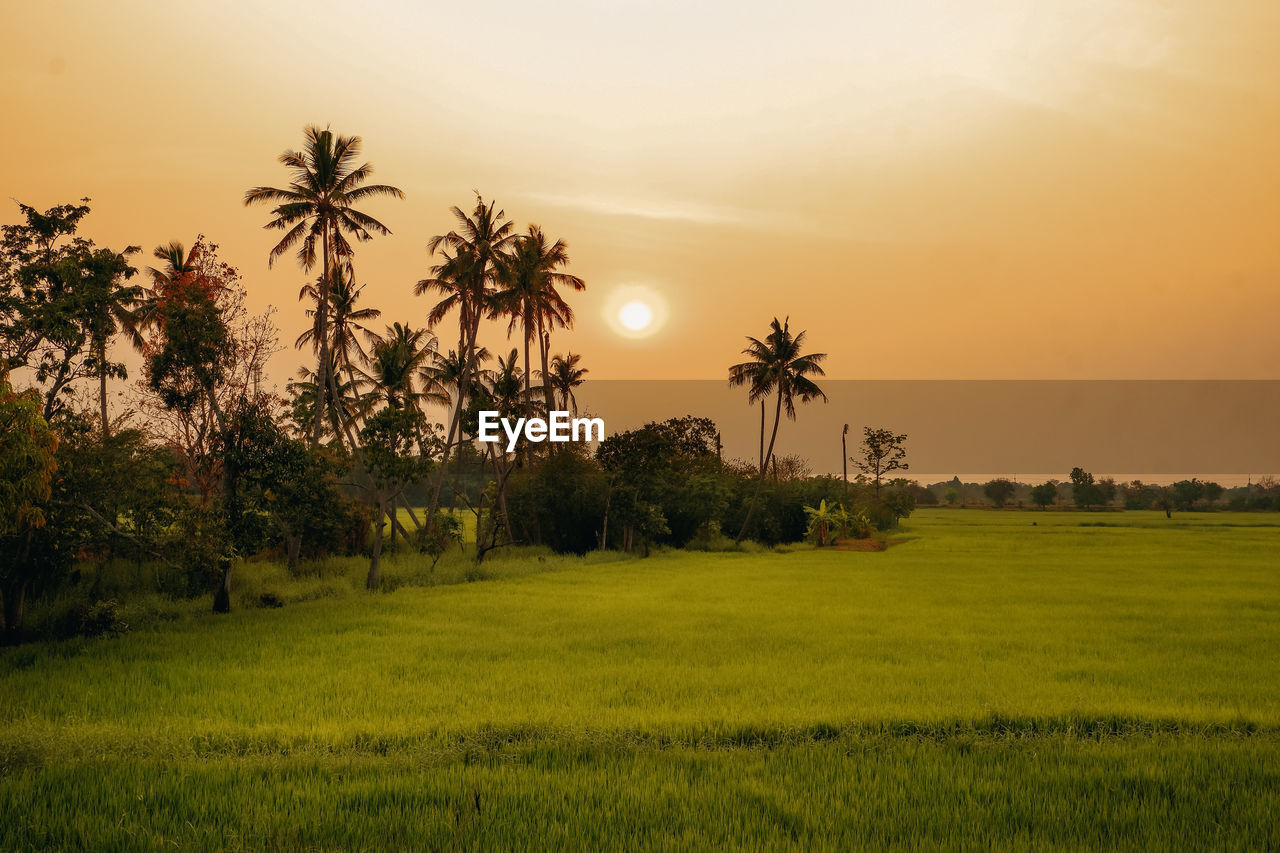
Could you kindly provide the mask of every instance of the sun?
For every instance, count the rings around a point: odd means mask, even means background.
[[[640,333],[646,330],[653,322],[653,310],[645,303],[638,300],[633,300],[624,304],[618,311],[618,320],[626,328],[634,332]]]
[[[635,339],[648,338],[658,333],[666,323],[668,311],[666,301],[657,289],[642,285],[624,285],[616,288],[609,294],[604,307],[604,318],[612,330],[621,337]]]

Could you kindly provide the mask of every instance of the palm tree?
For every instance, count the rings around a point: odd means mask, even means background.
[[[310,125],[304,129],[305,143],[302,151],[286,150],[278,160],[291,171],[291,180],[287,188],[255,187],[245,193],[244,204],[273,203],[272,218],[265,227],[286,232],[269,254],[269,265],[290,249],[297,245],[297,259],[304,270],[310,271],[316,264],[318,242],[320,251],[321,273],[315,295],[319,382],[337,404],[336,379],[325,374],[332,364],[327,354],[329,343],[328,321],[330,301],[329,296],[338,264],[348,264],[353,253],[348,236],[367,242],[374,234],[389,235],[391,231],[376,219],[356,209],[355,205],[378,196],[404,198],[402,190],[386,184],[365,184],[374,170],[369,163],[357,164],[362,144],[361,137],[336,135],[328,129]],[[318,444],[324,405],[317,408],[311,443]]]
[[[469,216],[455,205],[451,210],[458,225],[453,231],[431,238],[427,245],[429,253],[441,252],[442,261],[431,268],[429,277],[418,282],[414,289],[417,294],[436,293],[442,296],[428,314],[428,328],[433,328],[456,308],[459,314],[459,344],[457,352],[462,358],[458,400],[451,420],[428,515],[429,523],[434,524],[448,458],[460,427],[461,414],[470,388],[470,372],[475,360],[479,322],[492,308],[492,297],[496,283],[504,274],[509,262],[509,252],[516,238],[511,223],[492,201],[487,203],[477,192],[475,208]]]
[[[506,416],[517,412],[528,412],[530,403],[524,392],[528,387],[520,369],[518,352],[514,347],[506,357],[498,356],[496,368],[490,372],[482,392],[486,398],[486,406]],[[506,500],[506,489],[511,468],[500,443],[491,443],[487,445],[489,451],[497,488],[497,500],[508,542],[515,542]]]
[[[575,417],[578,413],[578,406],[573,390],[585,382],[584,377],[590,370],[578,366],[581,360],[581,355],[569,352],[567,356],[556,355],[551,360],[549,381],[553,389],[561,393],[561,403],[564,408],[571,408]]]
[[[473,397],[490,378],[490,372],[483,366],[492,358],[487,348],[482,346],[477,348],[474,359],[469,367],[464,367],[464,360],[453,348],[442,354],[437,350],[432,352],[431,363],[423,368],[421,377],[424,392],[431,401],[438,401],[449,407],[461,396]],[[469,387],[465,396],[458,393],[465,374]]]
[[[197,260],[195,247],[189,253],[180,240],[171,240],[167,245],[157,246],[153,251],[153,257],[164,264],[161,268],[147,267],[147,273],[152,283],[152,296],[163,293],[186,276],[195,272],[197,267]]]
[[[806,402],[819,398],[826,402],[826,394],[808,377],[825,375],[820,363],[827,357],[825,353],[804,354],[802,350],[806,333],[801,331],[793,336],[789,330],[789,318],[780,323],[776,317],[772,321],[770,334],[762,341],[748,336],[748,345],[742,352],[749,360],[729,367],[729,382],[732,387],[748,386],[749,401],[753,404],[772,393],[777,395],[774,421],[771,435],[748,512],[736,539],[741,540],[751,520],[775,444],[782,412],[792,421],[796,418],[795,401]]]
[[[411,328],[398,322],[386,328],[385,335],[370,335],[370,352],[367,359],[368,371],[361,371],[361,380],[372,387],[372,392],[392,408],[408,408],[420,411],[423,395],[418,388],[418,381],[437,351],[437,338],[425,330]]]
[[[329,338],[328,350],[333,354],[333,370],[345,372],[346,387],[358,393],[355,362],[367,359],[368,354],[360,341],[361,334],[368,338],[374,337],[374,333],[364,324],[381,317],[380,309],[356,307],[365,285],[353,288],[353,278],[344,270],[338,270],[328,294]],[[316,321],[296,339],[295,347],[300,349],[308,345],[315,347],[319,332],[318,325],[320,311],[308,308],[306,313]],[[320,282],[318,278],[314,284],[309,283],[302,288],[298,297],[309,296],[314,300],[318,298]],[[337,399],[339,407],[344,405],[343,397]]]
[[[485,390],[495,409],[505,414],[527,411],[530,405],[526,397],[528,385],[524,377],[525,372],[521,369],[518,351],[513,348],[504,359],[503,355],[497,358],[497,367],[488,373]]]
[[[574,317],[572,309],[558,291],[557,287],[568,287],[581,292],[586,284],[578,277],[558,271],[569,263],[566,241],[557,240],[550,246],[540,226],[530,225],[527,232],[516,240],[509,264],[499,282],[499,289],[493,300],[493,315],[509,317],[508,336],[518,324],[523,328],[525,399],[532,400],[530,385],[533,368],[530,359],[530,343],[536,333],[538,340],[546,406],[549,410],[554,404],[550,379],[548,372],[547,331],[556,326],[571,327]]]
[[[359,339],[361,332],[367,337],[374,333],[364,324],[380,317],[382,312],[378,309],[370,307],[361,308],[356,305],[365,286],[353,287],[351,278],[340,270],[335,276],[328,295],[329,335],[329,349],[334,353],[336,365],[340,367],[353,365],[357,359],[365,359],[367,354]],[[318,334],[318,320],[320,312],[313,308],[308,308],[305,315],[314,319],[313,325],[301,333],[294,344],[299,349],[309,345],[315,347]],[[300,291],[300,298],[307,296],[316,299],[319,292],[319,279],[314,283],[307,283]]]
[[[354,381],[336,380],[339,401],[353,399],[357,402],[353,411],[347,413],[344,401],[337,406],[331,404],[321,407],[321,418],[327,413],[326,425],[321,434],[321,440],[330,434],[342,445],[344,433],[350,446],[354,447],[354,437],[350,432],[352,421],[366,415],[374,398],[361,399]],[[287,389],[292,396],[292,408],[298,428],[309,436],[312,427],[303,428],[302,424],[314,424],[319,399],[328,400],[330,396],[327,392],[322,394],[317,371],[304,365],[299,368],[296,374],[297,379],[287,383]],[[337,376],[336,366],[330,363],[331,371]]]

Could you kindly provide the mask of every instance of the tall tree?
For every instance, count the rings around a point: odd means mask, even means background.
[[[361,335],[370,338],[375,334],[366,324],[380,317],[382,312],[377,308],[357,306],[364,286],[353,286],[353,277],[340,269],[335,275],[328,296],[329,349],[333,356],[334,369],[346,373],[348,387],[354,389],[356,385],[355,378],[356,363],[369,357],[360,340]],[[319,331],[320,312],[315,308],[308,308],[307,315],[313,319],[313,325],[300,334],[294,346],[299,349],[310,346],[316,349]],[[309,283],[302,288],[299,297],[308,296],[314,301],[318,299],[321,283],[319,278],[313,283]]]
[[[826,395],[809,377],[825,375],[820,363],[826,358],[826,353],[805,353],[803,349],[806,333],[801,331],[793,335],[789,329],[789,318],[781,322],[775,317],[770,325],[771,331],[763,341],[748,335],[748,345],[742,352],[748,359],[729,368],[729,384],[734,387],[748,386],[748,401],[754,404],[771,393],[776,395],[775,415],[771,435],[746,517],[736,538],[740,541],[750,524],[775,445],[781,417],[784,411],[788,419],[796,420],[796,401],[808,402],[819,398],[826,402]]]
[[[357,209],[356,205],[376,197],[404,198],[403,191],[391,185],[366,183],[374,171],[370,163],[359,163],[362,141],[359,136],[343,136],[313,125],[305,128],[303,151],[286,150],[278,159],[290,172],[290,184],[284,188],[261,186],[246,191],[244,204],[274,204],[273,217],[264,228],[286,231],[269,255],[269,265],[296,245],[298,263],[308,272],[316,266],[318,248],[321,275],[315,292],[317,368],[320,387],[331,396],[332,405],[337,405],[336,380],[330,369],[329,346],[329,293],[340,265],[349,265],[353,252],[348,236],[366,242],[375,234],[390,235],[390,230],[378,220]],[[313,446],[319,443],[325,405],[318,406],[310,440]]]
[[[512,223],[492,201],[486,202],[477,192],[475,209],[469,215],[455,205],[451,210],[457,224],[454,230],[431,238],[427,245],[430,254],[441,253],[442,261],[431,268],[429,277],[418,282],[414,291],[419,295],[433,293],[442,296],[428,314],[428,327],[432,328],[456,309],[459,320],[459,345],[457,351],[462,360],[458,385],[459,395],[447,433],[439,472],[433,489],[428,518],[434,524],[448,459],[459,433],[462,413],[471,387],[470,373],[475,364],[480,320],[492,311],[492,301],[498,280],[506,274],[511,249],[516,239]]]
[[[879,499],[884,480],[895,470],[909,470],[904,443],[907,438],[907,434],[895,434],[890,429],[864,427],[864,439],[859,448],[860,458],[854,460],[859,470],[873,481],[876,500]]]
[[[569,262],[567,244],[562,239],[550,244],[540,226],[530,224],[527,233],[516,239],[509,263],[499,281],[499,288],[494,299],[494,314],[509,317],[508,336],[519,323],[523,334],[524,375],[526,403],[531,403],[532,395],[530,386],[533,369],[530,357],[531,340],[538,340],[545,403],[548,410],[554,407],[552,384],[548,372],[548,350],[549,332],[557,326],[567,328],[572,326],[574,313],[559,291],[560,287],[580,291],[586,288],[582,279],[561,271]]]
[[[200,235],[177,269],[166,262],[153,274],[145,327],[145,376],[137,386],[136,402],[150,423],[151,431],[180,458],[183,478],[200,489],[202,505],[207,506],[221,479],[221,466],[217,450],[225,413],[231,411],[242,396],[258,396],[252,387],[268,360],[279,349],[271,310],[251,315],[245,306],[247,293],[238,270],[218,257],[218,246]]]

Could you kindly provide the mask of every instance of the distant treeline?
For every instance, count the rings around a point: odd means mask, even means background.
[[[1227,488],[1216,482],[1193,478],[1162,485],[1135,480],[1120,483],[1109,477],[1096,478],[1089,472],[1077,467],[1067,480],[1052,479],[1038,484],[1016,482],[1007,478],[995,478],[984,483],[962,482],[959,477],[930,484],[916,491],[917,502],[922,505],[1057,508],[1073,508],[1083,510],[1160,510],[1166,513],[1221,510],[1238,511],[1280,511],[1280,478],[1265,476],[1246,486]]]

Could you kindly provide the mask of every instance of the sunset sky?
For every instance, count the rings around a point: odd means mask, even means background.
[[[289,261],[267,270],[268,210],[241,205],[246,187],[286,181],[276,155],[299,145],[308,122],[362,136],[378,179],[402,187],[408,199],[368,205],[395,233],[358,248],[356,274],[385,319],[422,324],[429,304],[410,290],[431,263],[423,244],[451,226],[448,205],[471,205],[473,187],[497,199],[511,217],[566,239],[587,292],[573,299],[579,326],[552,346],[582,352],[593,378],[720,378],[749,333],[763,335],[773,314],[790,315],[839,378],[1275,378],[1280,370],[1280,9],[1275,0],[923,0],[774,3],[605,2],[343,3],[270,3],[4,3],[7,43],[0,57],[2,195],[42,208],[89,195],[95,209],[84,230],[101,244],[153,246],[206,233],[244,274],[255,307],[277,304],[283,340],[290,343],[306,321],[295,297],[305,276]],[[663,330],[645,339],[620,336],[601,316],[622,292],[655,293],[667,307]],[[275,361],[282,380],[303,357],[290,349]]]

